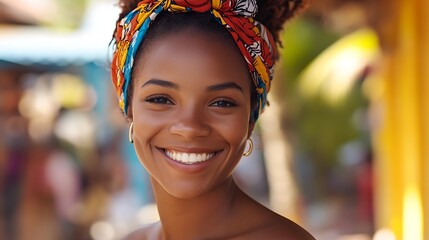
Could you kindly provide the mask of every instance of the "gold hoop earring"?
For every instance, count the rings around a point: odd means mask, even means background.
[[[133,133],[133,124],[135,123],[132,122],[129,127],[129,137],[128,135],[129,139],[129,142],[132,143],[133,143],[133,135],[132,137]]]
[[[249,149],[245,152],[243,154],[244,157],[247,157],[252,153],[254,145],[253,146],[253,142],[251,138],[247,139],[247,142],[249,142]]]

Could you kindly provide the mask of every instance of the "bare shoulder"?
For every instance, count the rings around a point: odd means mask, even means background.
[[[240,236],[239,239],[261,239],[284,240],[315,240],[315,238],[307,231],[296,223],[290,220],[279,215],[278,215],[265,222],[265,224],[260,226],[259,228],[253,229],[245,234]]]
[[[249,197],[243,199],[247,200],[247,204],[243,204],[244,208],[243,212],[245,212],[245,219],[248,219],[247,221],[242,221],[249,226],[246,231],[239,235],[237,239],[244,239],[248,240],[253,239],[288,240],[315,240],[315,238],[307,231],[296,223],[276,213],[270,209],[266,207],[255,201]],[[250,221],[249,219],[257,219],[254,221]]]
[[[126,236],[123,240],[154,240],[159,239],[160,227],[160,223],[158,222],[156,223],[145,225],[138,229],[132,232]]]
[[[275,239],[298,240],[315,240],[315,238],[307,231],[296,223],[288,219],[282,217],[282,220],[279,221],[268,226],[264,228],[262,228],[260,232],[266,236],[269,236],[269,239]]]

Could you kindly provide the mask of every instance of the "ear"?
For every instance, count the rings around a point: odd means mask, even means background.
[[[250,138],[254,129],[255,125],[255,122],[253,121],[249,123],[248,134],[247,133],[247,138]]]
[[[127,111],[126,118],[129,122],[133,122],[133,115],[132,104],[130,103],[127,108]]]

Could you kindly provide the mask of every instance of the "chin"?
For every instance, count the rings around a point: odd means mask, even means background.
[[[165,192],[174,197],[180,199],[191,199],[199,197],[199,196],[203,195],[213,188],[209,186],[205,186],[199,182],[192,181],[178,180],[177,179],[171,184],[164,184],[160,185]]]
[[[228,178],[220,182],[204,183],[200,181],[192,181],[180,180],[174,179],[174,181],[164,182],[166,183],[161,183],[155,180],[153,185],[155,193],[160,190],[166,193],[175,198],[180,199],[186,200],[198,198],[210,193],[215,190],[220,186],[223,185],[222,183],[226,182]]]

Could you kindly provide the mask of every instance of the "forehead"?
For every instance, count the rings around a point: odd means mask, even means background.
[[[233,41],[232,44],[222,37],[211,34],[205,34],[192,29],[188,29],[181,32],[168,34],[154,39],[144,46],[145,48],[142,53],[137,58],[134,68],[134,78],[138,81],[146,81],[152,78],[159,78],[171,81],[178,81],[182,79],[197,79],[201,80],[205,79],[213,81],[219,80],[228,81],[237,81],[242,85],[247,87],[251,83],[248,67],[243,57]]]

